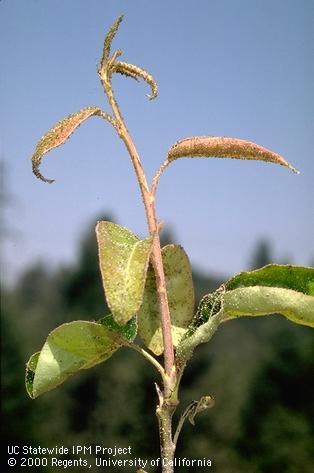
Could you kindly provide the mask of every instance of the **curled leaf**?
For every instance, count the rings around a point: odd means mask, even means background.
[[[258,316],[276,313],[283,315],[292,322],[310,327],[314,327],[314,268],[289,265],[273,265],[271,264],[257,270],[249,272],[243,272],[231,278],[226,284],[226,292],[224,296],[224,302],[226,315],[226,319],[242,316]]]
[[[181,140],[176,143],[169,149],[167,162],[169,163],[176,159],[183,157],[208,157],[229,158],[253,160],[258,160],[280,164],[287,167],[296,173],[300,172],[278,154],[252,142],[240,139],[223,137],[209,136],[201,136],[199,137],[192,137]]]
[[[111,45],[112,42],[119,27],[119,26],[123,19],[123,15],[120,15],[116,21],[112,26],[108,32],[105,38],[103,50],[103,53],[101,61],[101,68],[103,68],[108,60],[110,55]]]
[[[32,166],[34,174],[40,179],[45,182],[51,183],[55,180],[47,179],[40,173],[39,169],[43,156],[52,149],[57,147],[64,143],[81,123],[93,115],[97,115],[108,120],[115,127],[115,120],[107,114],[97,107],[86,107],[75,113],[70,115],[59,122],[42,137],[38,143],[32,158]]]
[[[145,81],[149,84],[151,88],[152,94],[147,96],[151,100],[156,98],[158,94],[158,88],[156,83],[152,75],[147,72],[143,69],[131,64],[119,61],[113,65],[111,71],[114,72],[119,73],[123,75],[129,76],[137,80],[141,77]]]
[[[123,68],[118,65],[121,63],[116,63],[111,69],[111,73],[114,72],[118,73],[127,77],[131,77],[132,78],[138,82],[140,77],[130,70],[126,68]]]
[[[186,419],[188,419],[190,423],[194,426],[195,424],[195,416],[201,412],[214,406],[214,399],[210,396],[204,396],[198,401],[192,401],[187,407],[181,416],[173,439],[174,445],[177,445],[179,435]]]
[[[278,287],[255,286],[249,287],[242,287],[226,292],[224,297],[225,319],[227,320],[238,317],[245,316],[259,316],[275,314],[280,314],[284,316],[292,322],[314,328],[314,297],[297,291]]]
[[[176,360],[179,370],[183,368],[197,346],[208,341],[221,323],[243,316],[261,316],[275,314],[282,315],[292,322],[314,328],[314,268],[288,265],[268,265],[257,270],[249,272],[243,272],[233,277],[213,293],[205,296],[201,301],[191,325],[180,341],[176,354]]]

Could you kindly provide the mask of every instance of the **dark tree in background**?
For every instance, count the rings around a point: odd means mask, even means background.
[[[135,353],[121,349],[107,362],[72,378],[59,389],[33,401],[28,398],[23,383],[25,363],[31,353],[40,348],[47,333],[63,322],[78,319],[93,320],[108,313],[99,272],[94,221],[81,240],[76,263],[55,272],[39,263],[25,271],[13,289],[2,289],[2,419],[4,444],[59,445],[85,445],[128,446],[130,437],[133,457],[158,458],[158,434],[154,418],[148,414],[154,408],[155,400],[153,385],[155,374],[151,365]],[[286,473],[309,472],[314,460],[312,448],[313,430],[310,420],[313,415],[313,394],[311,387],[313,368],[313,342],[308,329],[294,325],[279,317],[252,320],[248,318],[226,324],[217,333],[209,346],[205,345],[199,347],[183,379],[181,399],[182,410],[191,399],[197,399],[205,392],[217,398],[216,407],[197,418],[197,426],[191,436],[192,425],[186,423],[178,447],[177,457],[211,458],[213,462],[212,470],[218,473]],[[194,272],[193,276],[197,298],[218,287],[221,281],[216,277]],[[259,267],[273,260],[270,244],[262,240],[254,250],[251,267]],[[163,245],[174,240],[169,231],[164,231]],[[194,471],[181,467],[180,471]],[[100,219],[113,219],[107,215]],[[42,471],[54,471],[46,467]]]

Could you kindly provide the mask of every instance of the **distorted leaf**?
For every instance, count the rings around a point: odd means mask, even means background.
[[[108,120],[112,124],[114,124],[113,119],[103,111],[97,107],[86,107],[75,113],[68,116],[59,122],[42,137],[38,143],[32,158],[33,173],[44,182],[52,183],[54,180],[47,179],[40,173],[39,169],[43,156],[52,149],[57,147],[64,143],[81,123],[93,115],[97,115]]]
[[[109,358],[117,349],[123,345],[123,339],[121,335],[99,323],[84,321],[74,321],[60,326],[50,333],[41,351],[32,355],[27,364],[26,373],[26,389],[31,398],[35,398],[44,393],[56,387],[68,378],[76,373],[80,370],[89,368]]]
[[[152,93],[147,97],[151,100],[156,98],[158,94],[158,88],[156,83],[152,75],[147,72],[143,69],[131,64],[123,62],[116,62],[112,67],[112,72],[119,73],[123,75],[129,76],[137,80],[141,77],[145,81],[150,85]]]
[[[192,137],[181,140],[174,144],[170,149],[168,153],[168,162],[171,162],[176,159],[183,157],[207,157],[230,158],[267,161],[268,162],[276,163],[287,167],[296,173],[299,173],[294,167],[278,154],[252,142],[234,138],[210,136],[201,136],[199,137]]]
[[[122,52],[119,48],[110,59],[111,44],[122,20],[124,16],[120,16],[111,28],[105,38],[102,59],[101,58],[99,73],[102,80],[105,80],[105,77],[110,78],[113,73],[118,73],[132,78],[136,80],[141,78],[149,84],[152,92],[151,95],[146,94],[150,100],[156,98],[158,94],[157,84],[151,74],[139,67],[132,64],[121,61],[116,61],[117,57],[121,55]]]
[[[124,324],[133,317],[138,310],[142,302],[148,264],[153,242],[152,235],[144,240],[139,240],[135,235],[124,228],[111,222],[101,221],[96,225],[96,232],[98,244],[99,258],[101,274],[107,302],[109,307],[115,320],[119,325]]]
[[[162,259],[164,267],[165,276],[172,330],[173,345],[176,347],[191,321],[194,309],[194,291],[190,264],[187,256],[183,248],[177,245],[167,245],[162,250]],[[160,323],[159,306],[154,273],[152,267],[149,267],[145,289],[143,303],[138,313],[138,320],[139,332],[147,347],[157,355],[160,355],[163,351],[163,346],[162,333]]]

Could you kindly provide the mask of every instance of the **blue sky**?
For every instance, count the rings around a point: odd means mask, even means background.
[[[139,150],[149,180],[164,159],[170,146],[179,139],[194,135],[219,135],[236,137],[254,141],[281,154],[302,172],[297,176],[280,166],[256,162],[214,159],[177,160],[164,172],[157,195],[157,214],[174,233],[176,240],[184,246],[194,264],[201,269],[227,275],[247,268],[248,258],[258,239],[267,238],[273,243],[275,254],[280,259],[290,258],[295,264],[309,264],[314,255],[313,194],[314,171],[313,98],[313,32],[314,2],[310,0],[208,0],[188,1],[56,0],[1,0],[0,5],[1,90],[1,131],[0,154],[7,164],[6,186],[12,197],[6,212],[7,223],[13,231],[6,245],[6,277],[13,278],[31,262],[42,260],[54,266],[74,260],[81,234],[97,215],[107,211],[122,225],[142,236],[146,234],[146,222],[136,181],[125,149],[113,130],[102,120],[94,118],[83,124],[67,144],[47,154],[42,166],[43,175],[57,179],[53,185],[41,183],[31,173],[30,157],[39,138],[61,118],[87,105],[98,105],[109,111],[97,74],[97,63],[101,54],[104,35],[120,13],[126,15],[112,47],[124,49],[122,59],[145,68],[154,76],[159,86],[159,97],[151,102],[146,99],[147,85],[122,77],[114,77],[114,88],[123,114]]]

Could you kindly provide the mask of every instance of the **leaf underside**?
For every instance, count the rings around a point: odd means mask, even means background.
[[[120,325],[124,324],[133,317],[138,310],[142,302],[149,259],[154,238],[150,236],[144,240],[139,240],[135,235],[124,228],[111,222],[101,221],[96,225],[96,231],[98,246],[100,267],[103,285],[107,302],[115,321]]]
[[[175,143],[170,149],[168,153],[168,163],[182,157],[205,157],[230,158],[252,160],[258,160],[275,163],[285,166],[292,170],[293,172],[298,173],[298,171],[280,155],[252,142],[240,139],[234,138],[210,136],[202,136],[198,137],[192,137],[181,140]]]
[[[89,368],[109,358],[121,345],[120,338],[108,329],[97,323],[85,321],[76,321],[70,323],[64,324],[52,331],[49,335],[41,351],[31,357],[27,365],[26,381],[26,386],[30,397],[35,398],[59,385],[66,379],[80,370]]]
[[[175,347],[178,345],[179,341],[189,325],[193,317],[194,305],[194,291],[190,264],[187,256],[183,248],[177,245],[167,245],[162,250],[162,257],[164,268],[172,330],[173,343]],[[162,354],[163,350],[162,332],[161,331],[159,311],[159,306],[154,273],[153,268],[150,266],[148,270],[143,301],[143,303],[138,313],[138,319],[139,333],[147,346],[151,351],[157,355]]]
[[[26,367],[26,390],[31,398],[35,398],[42,394],[53,389],[62,383],[68,378],[81,370],[90,368],[108,359],[120,347],[134,339],[136,335],[136,322],[133,318],[125,327],[117,327],[111,315],[101,318],[98,322],[80,321],[76,321],[64,324],[52,331],[48,336],[41,351],[36,353],[30,357]]]
[[[235,317],[249,315],[264,315],[278,313],[284,316],[295,323],[314,327],[314,268],[288,265],[268,265],[260,269],[250,272],[244,272],[237,275],[230,279],[226,284],[226,292],[224,296],[224,308],[226,313],[231,317]]]
[[[281,314],[294,323],[314,327],[314,297],[303,294],[289,289],[257,286],[241,288],[226,292],[224,299],[224,308],[226,315],[226,319],[244,316],[258,316],[276,314]]]

